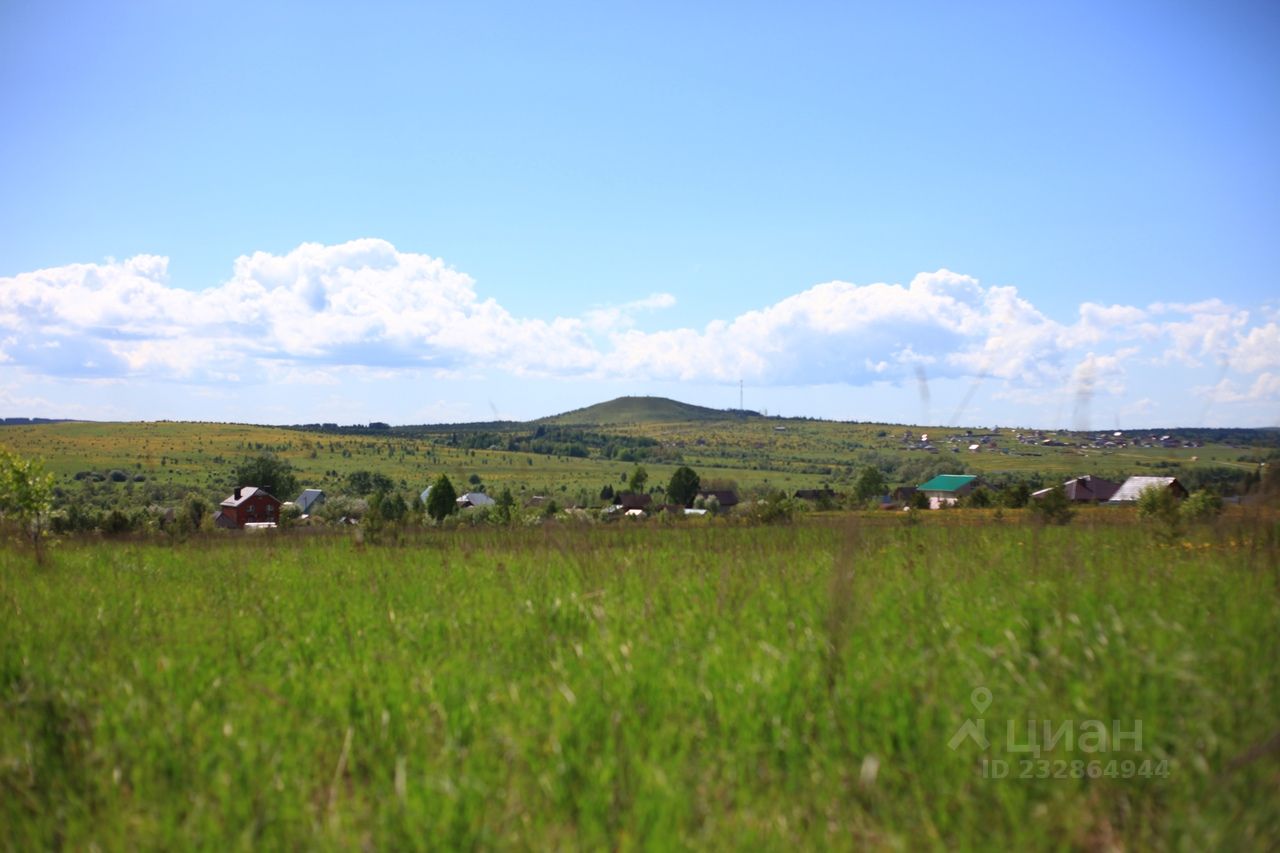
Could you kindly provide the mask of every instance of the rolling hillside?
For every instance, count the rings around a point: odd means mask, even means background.
[[[743,415],[758,416],[757,412],[732,410],[718,410],[661,397],[646,397],[625,396],[613,400],[542,419],[535,422],[553,425],[621,425],[626,424],[722,421]]]

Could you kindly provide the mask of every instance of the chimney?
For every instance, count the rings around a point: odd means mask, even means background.
[[[241,497],[241,487],[237,486],[234,492],[234,499],[238,501]]]

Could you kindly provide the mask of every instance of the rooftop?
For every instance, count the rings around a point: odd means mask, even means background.
[[[953,492],[971,483],[977,479],[976,475],[943,474],[935,477],[918,487],[919,491],[930,491]]]

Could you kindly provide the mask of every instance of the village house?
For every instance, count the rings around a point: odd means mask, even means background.
[[[634,510],[638,510],[642,513],[652,504],[652,496],[644,493],[623,492],[616,495],[616,505],[629,514]]]
[[[695,499],[701,498],[705,501],[713,497],[715,498],[721,510],[726,510],[738,505],[739,501],[739,497],[735,491],[731,489],[718,489],[716,490],[703,490],[698,492]]]
[[[306,489],[301,494],[294,502],[302,515],[309,515],[325,501],[325,495],[323,491],[319,489]]]
[[[917,491],[924,493],[928,497],[931,510],[947,506],[953,506],[963,497],[969,494],[980,484],[976,475],[943,474],[935,477],[919,486]]]
[[[232,529],[242,529],[248,524],[278,523],[280,515],[281,502],[264,490],[253,486],[244,486],[235,488],[233,495],[221,502],[219,511],[214,516],[215,526]]]
[[[457,505],[461,508],[488,506],[496,505],[496,501],[487,494],[480,492],[467,492],[456,499]]]
[[[1109,501],[1120,487],[1120,485],[1105,479],[1088,475],[1067,480],[1063,485],[1068,500],[1074,502],[1091,502],[1096,503]],[[1041,499],[1053,491],[1053,487],[1032,492],[1031,499]]]
[[[1144,476],[1131,476],[1124,482],[1107,502],[1109,504],[1119,504],[1136,502],[1144,491],[1151,489],[1163,489],[1172,492],[1177,499],[1182,499],[1188,497],[1188,490],[1174,477]]]

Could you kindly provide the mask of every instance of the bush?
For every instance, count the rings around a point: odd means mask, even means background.
[[[1054,487],[1045,495],[1030,502],[1032,518],[1039,523],[1064,525],[1068,523],[1075,514],[1062,484]]]
[[[776,491],[771,493],[763,499],[751,505],[747,515],[748,519],[753,522],[768,524],[787,523],[791,521],[795,515],[803,510],[803,506],[796,500],[787,496],[782,491]]]
[[[989,508],[993,503],[990,491],[984,487],[979,487],[972,492],[967,498],[966,505],[973,508]]]
[[[1218,517],[1223,509],[1223,502],[1220,496],[1211,491],[1203,489],[1190,495],[1181,505],[1178,510],[1179,517],[1190,523],[1208,522]]]
[[[127,515],[118,509],[114,509],[102,519],[102,533],[109,535],[119,535],[130,532],[133,527],[133,520]]]
[[[1020,482],[1012,486],[1006,488],[1000,492],[1000,501],[1003,506],[1007,508],[1013,509],[1025,507],[1029,503],[1031,491],[1029,486],[1024,482]]]
[[[362,519],[369,509],[369,504],[364,500],[343,495],[327,498],[314,515],[327,522],[337,522],[344,518]]]
[[[1138,495],[1137,506],[1139,517],[1155,525],[1157,536],[1165,540],[1172,540],[1181,535],[1181,521],[1179,500],[1169,488],[1152,487],[1144,490]]]

